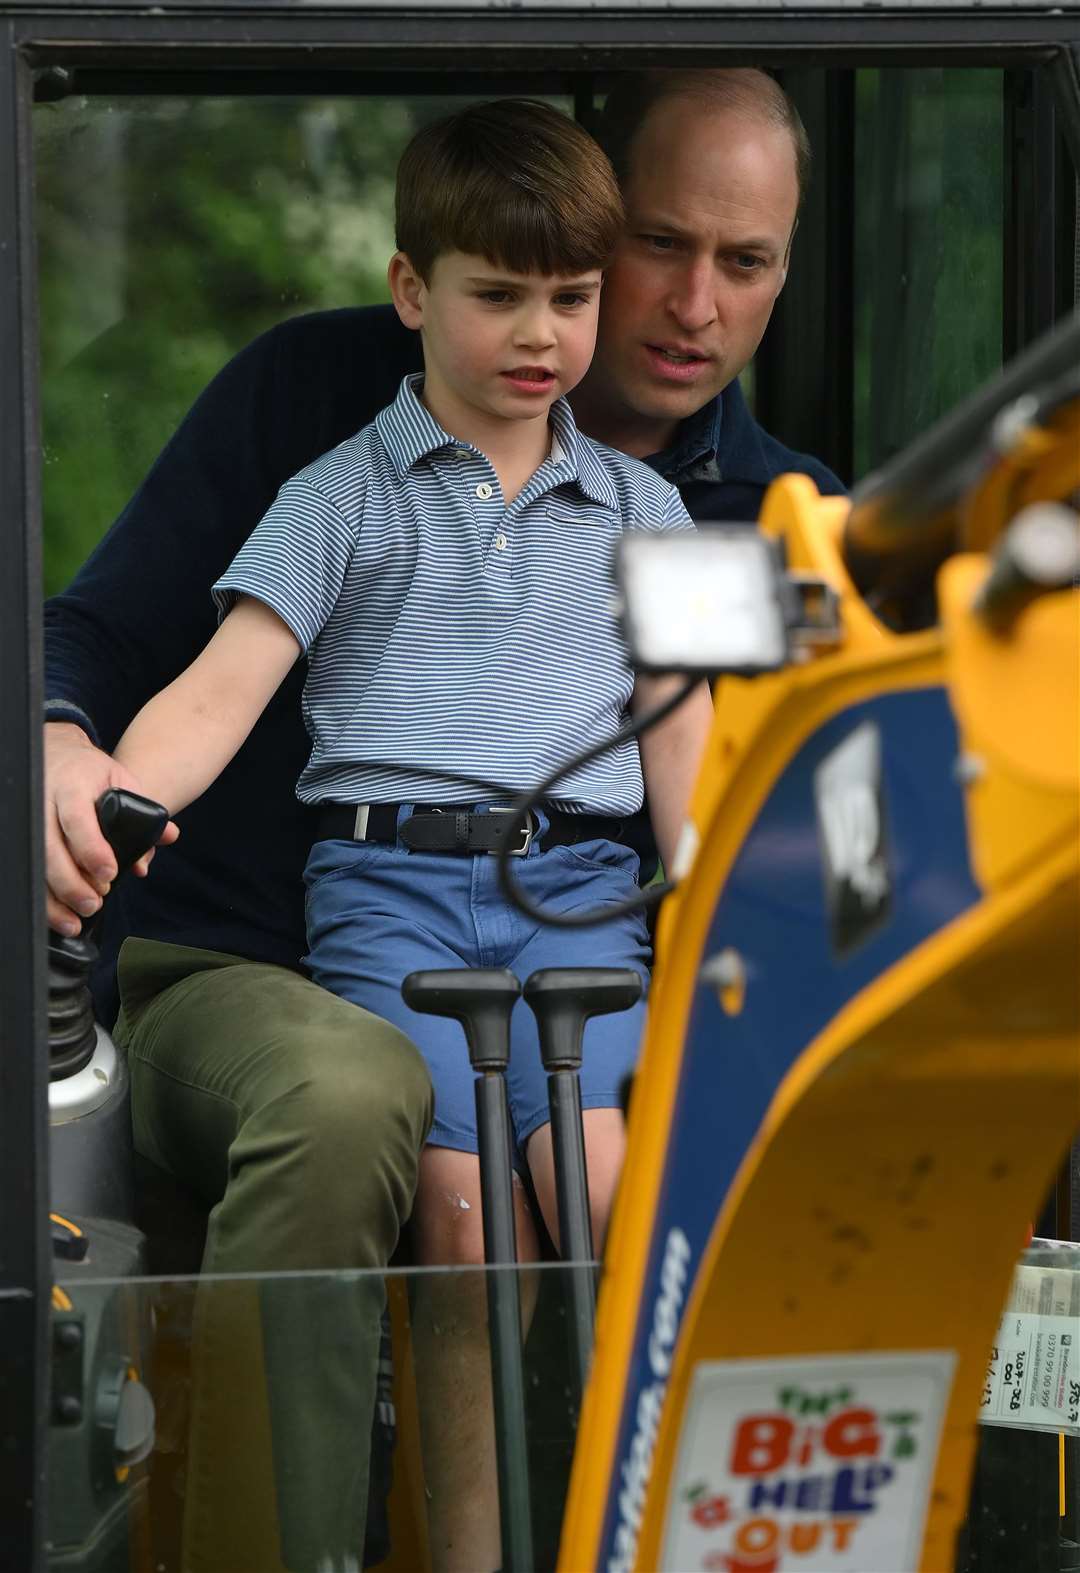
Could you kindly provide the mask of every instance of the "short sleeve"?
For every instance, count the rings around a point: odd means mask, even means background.
[[[657,480],[649,474],[652,481],[651,495],[635,499],[636,504],[628,513],[625,524],[630,530],[651,533],[680,533],[695,530],[696,526],[687,512],[677,488]]]
[[[283,486],[276,499],[211,592],[222,618],[242,593],[264,602],[287,624],[307,653],[337,603],[355,546],[355,529],[329,499],[308,481],[296,477]]]
[[[679,532],[694,531],[696,527],[687,511],[677,487],[671,486],[660,527],[663,532]]]

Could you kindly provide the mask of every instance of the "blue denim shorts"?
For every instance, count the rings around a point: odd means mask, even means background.
[[[415,1013],[405,1005],[399,989],[404,977],[415,970],[474,966],[508,968],[524,982],[537,969],[561,966],[632,967],[648,982],[649,939],[640,911],[594,928],[571,930],[536,925],[503,897],[494,856],[413,852],[400,845],[332,840],[316,842],[305,868],[308,964],[314,981],[397,1025],[417,1044],[429,1067],[436,1093],[431,1143],[470,1153],[478,1151],[473,1074],[462,1026],[454,1020]],[[543,850],[535,844],[513,864],[515,877],[533,899],[562,913],[616,904],[637,890],[638,854],[622,844],[598,840]],[[628,1011],[592,1019],[585,1027],[581,1088],[583,1109],[618,1106],[620,1084],[636,1062],[644,1019],[644,1002]],[[511,1046],[507,1088],[519,1159],[530,1135],[549,1120],[546,1077],[540,1058],[536,1020],[522,999],[511,1015]]]

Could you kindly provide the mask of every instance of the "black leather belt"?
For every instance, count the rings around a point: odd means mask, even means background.
[[[399,804],[354,805],[333,803],[320,805],[316,840],[339,839],[403,844],[411,850],[464,854],[500,852],[512,822],[508,811],[495,810],[477,814],[459,805],[418,805],[398,829]],[[511,856],[524,856],[534,840],[545,849],[596,839],[623,841],[626,821],[614,817],[544,811],[550,823],[540,834],[534,814],[514,832]]]

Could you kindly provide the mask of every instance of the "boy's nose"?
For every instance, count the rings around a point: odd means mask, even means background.
[[[548,310],[538,308],[534,310],[522,313],[515,325],[514,341],[518,346],[536,349],[549,347],[555,343],[555,336],[552,316]]]

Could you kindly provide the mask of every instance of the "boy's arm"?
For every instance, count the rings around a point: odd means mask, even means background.
[[[640,739],[642,766],[653,832],[665,871],[672,870],[674,855],[705,745],[713,724],[713,707],[709,686],[703,681],[663,722],[647,731]],[[684,682],[678,677],[637,676],[632,699],[632,712],[637,715],[662,703]]]
[[[134,776],[145,794],[163,803],[175,815],[207,789],[237,752],[302,649],[289,626],[264,603],[243,595],[199,656],[185,671],[144,706],[120,739],[114,759]]]

